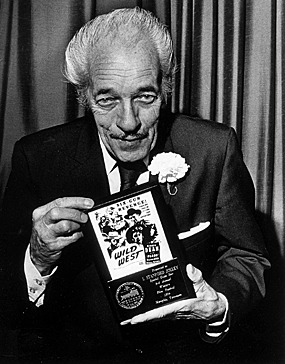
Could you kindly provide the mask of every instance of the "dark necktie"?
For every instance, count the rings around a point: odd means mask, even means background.
[[[146,171],[147,169],[145,165],[141,159],[140,161],[123,163],[124,162],[118,162],[118,166],[121,179],[121,186],[120,191],[122,191],[130,188],[135,186],[137,180],[140,174]]]

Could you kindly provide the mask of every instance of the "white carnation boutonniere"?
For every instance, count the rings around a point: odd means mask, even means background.
[[[158,183],[167,183],[167,189],[170,195],[175,195],[178,190],[175,184],[178,180],[184,177],[190,167],[186,162],[184,158],[180,155],[172,152],[164,152],[159,154],[154,157],[151,163],[148,167],[148,169],[152,175],[158,175]]]

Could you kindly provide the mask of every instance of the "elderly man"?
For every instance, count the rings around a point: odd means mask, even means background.
[[[73,357],[88,357],[109,362],[160,362],[189,360],[199,348],[221,340],[229,330],[230,321],[234,322],[247,313],[265,295],[264,271],[269,265],[261,234],[254,218],[254,191],[252,182],[243,162],[234,131],[222,124],[166,113],[164,106],[171,89],[175,63],[170,36],[166,28],[150,13],[137,8],[118,10],[98,17],[86,24],[73,38],[66,49],[65,77],[77,88],[79,101],[90,109],[86,117],[30,135],[17,142],[14,150],[12,171],[5,194],[2,220],[3,238],[1,245],[4,271],[2,285],[3,322],[10,327],[20,327],[23,331],[40,330],[41,336],[50,333],[48,348]],[[123,186],[123,169],[139,169],[138,162],[148,166],[154,156],[162,152],[173,152],[182,156],[191,167],[185,177],[178,181],[176,194],[169,194],[162,183],[161,188],[174,217],[181,244],[187,254],[189,283],[193,282],[197,297],[181,301],[147,312],[119,325],[115,321],[82,232],[82,227],[87,221],[86,211],[92,208],[98,199],[130,186]],[[143,170],[131,184],[149,181],[149,173]],[[199,226],[207,227],[193,236],[190,230]],[[72,344],[64,346],[70,339]]]

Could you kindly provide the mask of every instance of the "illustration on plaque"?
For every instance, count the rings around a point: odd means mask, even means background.
[[[125,199],[125,200],[109,204],[90,213],[90,219],[112,279],[119,278],[165,262],[173,258],[152,196],[150,192],[146,192],[137,196]]]

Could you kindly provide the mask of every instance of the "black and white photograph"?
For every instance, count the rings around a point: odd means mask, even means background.
[[[285,127],[285,0],[0,0],[0,364],[285,364]]]
[[[158,214],[158,213],[150,191],[106,206],[89,213],[90,219],[104,258],[110,273],[112,279],[119,278],[167,261],[173,259],[173,257]]]

